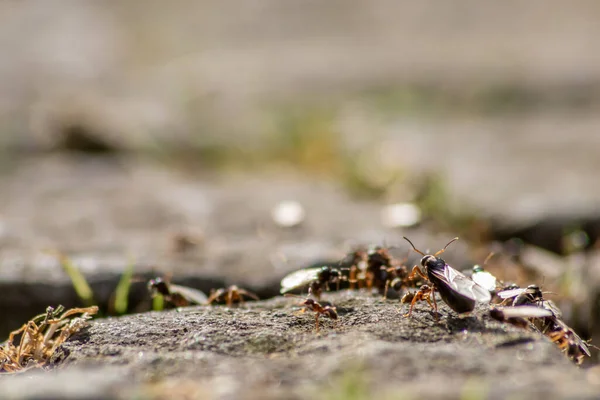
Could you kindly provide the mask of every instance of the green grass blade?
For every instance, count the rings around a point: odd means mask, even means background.
[[[116,314],[121,315],[125,314],[128,310],[128,299],[134,271],[134,262],[132,261],[128,263],[128,264],[119,282],[115,291],[114,309]]]
[[[75,291],[85,306],[90,306],[95,305],[95,303],[92,290],[87,281],[77,266],[65,255],[59,253],[58,255],[60,263],[63,269],[67,274],[70,278]]]
[[[157,295],[153,298],[153,302],[152,309],[155,311],[162,311],[164,308],[164,298],[162,295],[158,294],[155,294]]]

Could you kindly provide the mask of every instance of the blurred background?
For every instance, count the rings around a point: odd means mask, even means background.
[[[439,248],[457,234],[463,239],[446,258],[460,269],[481,262],[491,250],[501,254],[489,266],[498,276],[525,285],[535,282],[554,292],[568,322],[585,338],[600,334],[598,313],[600,213],[600,56],[595,46],[600,33],[600,4],[594,1],[479,2],[463,0],[451,3],[396,1],[171,1],[85,2],[64,0],[50,3],[27,1],[0,1],[0,294],[0,327],[3,335],[52,303],[79,304],[67,273],[49,250],[67,253],[89,281],[97,301],[109,308],[117,280],[131,263],[138,274],[162,274],[203,289],[237,282],[265,296],[277,295],[279,279],[291,270],[340,258],[357,245],[382,244],[398,246],[403,256],[407,249],[400,237],[408,234],[420,248]],[[148,297],[142,284],[130,296]]]

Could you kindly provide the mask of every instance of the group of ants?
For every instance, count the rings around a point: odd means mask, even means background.
[[[365,289],[370,293],[376,290],[386,299],[390,288],[399,293],[404,293],[400,300],[402,304],[411,303],[405,317],[410,318],[417,302],[426,302],[433,311],[437,322],[439,316],[435,293],[454,311],[460,315],[466,315],[474,310],[477,303],[490,304],[489,316],[495,320],[540,332],[556,344],[567,357],[580,366],[586,357],[591,357],[588,343],[580,338],[562,319],[562,313],[555,303],[544,298],[540,286],[532,285],[522,288],[515,284],[505,284],[478,265],[474,266],[469,277],[453,268],[439,256],[458,238],[451,240],[444,248],[433,254],[427,254],[417,249],[409,239],[404,237],[414,251],[421,255],[420,266],[415,265],[411,270],[404,264],[409,259],[399,260],[392,256],[387,247],[377,247],[367,250],[356,250],[347,255],[344,264],[349,267],[324,266],[300,269],[289,274],[282,279],[280,293],[286,296],[302,297],[302,312],[309,310],[315,313],[316,332],[319,332],[319,317],[324,316],[334,320],[338,319],[338,313],[333,305],[320,304],[323,290],[330,290],[334,284],[339,291],[341,281],[346,281],[350,289]],[[228,307],[244,302],[244,298],[260,299],[256,294],[235,286],[213,290],[209,296],[195,289],[172,284],[165,280],[158,278],[149,281],[148,286],[153,295],[160,294],[177,308],[193,304],[206,304],[225,303]],[[307,297],[298,296],[289,292],[303,288],[309,288]]]

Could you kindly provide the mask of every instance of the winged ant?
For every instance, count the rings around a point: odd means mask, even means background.
[[[512,298],[512,306],[538,304],[544,300],[543,295],[544,293],[538,285],[530,285],[525,288],[514,288],[501,291],[496,294],[502,299],[504,304],[508,303]],[[550,292],[544,292],[547,293],[552,293]]]
[[[319,301],[323,290],[323,288],[329,291],[329,284],[337,284],[338,290],[340,281],[348,279],[342,274],[340,269],[328,266],[323,266],[298,270],[291,273],[284,277],[281,282],[281,288],[280,293],[285,294],[295,289],[308,285],[311,292]]]
[[[421,264],[425,271],[424,274],[416,264],[408,278],[414,279],[417,275],[431,282],[431,289],[428,294],[433,298],[433,308],[438,319],[437,303],[435,297],[435,291],[439,292],[442,299],[451,309],[460,314],[473,311],[477,302],[485,303],[489,303],[491,299],[491,294],[487,290],[447,264],[442,258],[437,257],[447,249],[449,245],[458,239],[458,237],[447,243],[445,247],[434,254],[426,254],[416,248],[408,238],[404,237],[416,252],[422,255]],[[411,302],[411,305],[406,317],[410,316],[418,297],[416,295]]]
[[[206,295],[199,290],[192,288],[178,285],[171,283],[167,280],[159,277],[152,279],[148,282],[148,288],[154,298],[158,293],[163,296],[166,301],[172,304],[176,307],[185,307],[194,304],[200,305],[206,303],[208,299]]]

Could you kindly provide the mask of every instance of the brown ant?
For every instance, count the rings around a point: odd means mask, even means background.
[[[348,280],[349,284],[349,289],[354,290],[356,284],[360,290],[366,281],[366,274],[368,259],[368,253],[362,250],[358,250],[350,253],[351,261],[351,265],[349,269],[349,276]]]
[[[210,295],[207,300],[207,304],[218,303],[226,302],[225,303],[227,307],[232,307],[234,303],[244,303],[244,297],[248,297],[259,301],[259,297],[255,294],[251,292],[241,288],[235,285],[232,285],[227,288],[221,288],[216,290],[212,289]]]
[[[388,248],[382,247],[376,247],[367,252],[361,250],[351,253],[352,259],[352,264],[348,281],[350,282],[350,288],[354,289],[354,284],[358,284],[359,288],[366,286],[367,290],[371,290],[375,287],[381,293],[383,293],[383,299],[387,298],[387,294],[390,287],[398,291],[403,287],[408,287],[413,283],[413,279],[409,279],[409,273],[404,263],[408,260],[408,256],[401,261],[398,261],[391,256]]]
[[[324,306],[322,305],[312,298],[309,297],[304,299],[299,305],[305,307],[299,312],[303,314],[307,310],[315,312],[315,316],[316,330],[317,334],[320,330],[319,325],[319,321],[320,315],[324,315],[328,317],[333,320],[338,320],[338,315],[335,307],[330,305]],[[285,297],[296,297],[303,298],[292,294],[286,294]]]
[[[403,315],[408,318],[411,314],[414,306],[417,301],[426,301],[429,305],[429,306],[437,311],[437,303],[435,306],[430,299],[432,294],[433,290],[429,285],[425,284],[419,288],[418,292],[409,292],[404,295],[401,300],[402,305],[410,302],[410,308],[408,313]],[[435,303],[435,296],[434,301]]]

